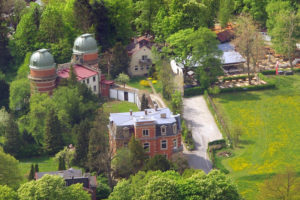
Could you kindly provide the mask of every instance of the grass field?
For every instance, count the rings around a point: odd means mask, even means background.
[[[137,111],[139,110],[136,104],[124,101],[110,101],[112,102],[108,102],[104,103],[103,108],[104,108],[104,112],[109,113],[128,112],[129,112],[130,109],[132,109],[132,111]]]
[[[141,90],[146,90],[144,91],[152,92],[150,85],[149,87],[142,86],[144,85],[140,85],[140,81],[142,80],[146,80],[146,77],[132,77],[131,79],[130,77],[130,81],[127,85],[134,88]]]
[[[245,92],[222,94],[213,99],[222,114],[231,132],[239,126],[242,130],[240,146],[233,151],[233,156],[229,158],[223,158],[222,163],[230,172],[230,174],[238,185],[241,194],[247,199],[256,199],[259,186],[264,180],[277,173],[285,170],[286,166],[293,166],[299,175],[300,169],[300,79],[300,75],[286,76],[271,77],[276,83],[277,89],[253,92]]]

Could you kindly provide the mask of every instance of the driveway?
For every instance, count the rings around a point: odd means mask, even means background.
[[[185,98],[183,103],[184,105],[184,109],[183,116],[187,123],[187,125],[192,131],[193,138],[195,142],[195,150],[191,151],[184,149],[184,153],[187,157],[190,167],[197,169],[201,169],[207,173],[212,169],[212,164],[208,157],[207,152],[208,143],[215,140],[222,139],[222,135],[218,128],[212,115],[208,108],[203,96],[199,96],[191,98]]]

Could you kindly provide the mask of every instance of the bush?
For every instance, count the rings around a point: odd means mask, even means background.
[[[225,77],[221,80],[225,81],[228,80],[228,81],[232,80],[236,80],[241,79],[246,80],[248,77],[248,75],[238,75],[240,76],[235,76]],[[250,75],[251,80],[254,76],[255,75]]]
[[[157,80],[152,80],[152,83],[155,84],[157,83]]]
[[[184,89],[184,97],[190,97],[203,94],[205,89],[203,87],[200,86],[196,87],[188,88]]]
[[[226,141],[223,139],[219,139],[221,140],[216,140],[208,143],[208,146],[214,145],[218,145],[221,144],[226,145]]]
[[[214,86],[214,87],[208,89],[208,92],[211,94],[216,95],[220,93],[221,91],[219,87],[218,86]]]
[[[191,131],[189,130],[188,129],[184,120],[182,122],[182,136],[183,140],[186,145],[187,149],[190,151],[195,149],[195,147],[194,140],[193,140]]]
[[[266,83],[268,84],[260,85],[252,85],[241,87],[227,88],[223,88],[221,89],[221,93],[233,92],[246,91],[254,91],[259,90],[270,89],[275,88],[275,84],[273,83]]]
[[[300,73],[300,68],[295,68],[292,70],[296,73]]]
[[[151,86],[150,85],[148,81],[146,80],[141,80],[140,83],[140,85],[147,87]]]
[[[276,74],[276,70],[265,70],[261,72],[261,74],[266,75],[275,75]]]

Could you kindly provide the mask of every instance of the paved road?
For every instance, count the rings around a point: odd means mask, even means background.
[[[195,150],[190,152],[184,149],[184,153],[187,157],[190,167],[197,169],[201,169],[208,173],[212,168],[212,164],[207,154],[206,149],[207,151],[208,142],[215,140],[222,139],[222,135],[217,126],[211,113],[208,108],[203,96],[199,96],[191,98],[184,98],[184,117],[188,125],[192,131],[194,142],[195,140]]]

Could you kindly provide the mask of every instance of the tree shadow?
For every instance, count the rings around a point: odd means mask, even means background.
[[[253,93],[247,92],[236,92],[234,93],[230,93],[218,95],[216,97],[220,99],[220,103],[227,103],[231,101],[256,101],[261,99],[259,95]]]

